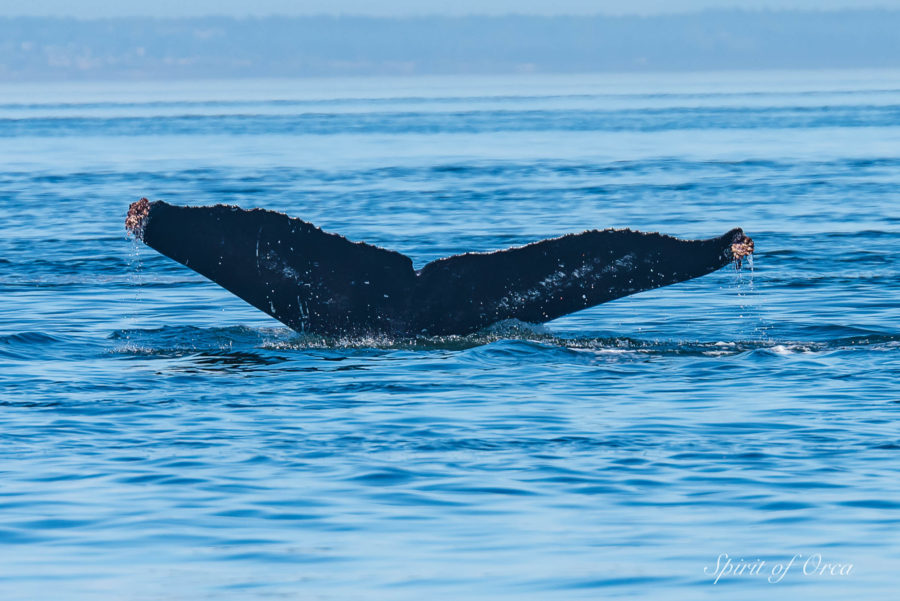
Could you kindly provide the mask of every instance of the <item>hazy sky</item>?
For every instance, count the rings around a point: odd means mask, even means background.
[[[87,18],[129,16],[179,17],[217,14],[235,16],[346,14],[389,16],[488,14],[508,14],[565,15],[606,13],[613,14],[655,14],[690,11],[713,8],[778,9],[900,8],[900,0],[140,0],[0,0],[0,16],[73,16]]]

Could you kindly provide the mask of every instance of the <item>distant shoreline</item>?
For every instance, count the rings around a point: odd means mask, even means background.
[[[162,80],[449,75],[489,75],[527,73],[580,73],[900,68],[900,49],[896,32],[900,30],[900,10],[785,11],[781,12],[728,10],[653,16],[541,17],[537,16],[381,18],[377,17],[212,17],[169,19],[135,18],[90,19],[28,17],[0,18],[0,83],[17,81]]]

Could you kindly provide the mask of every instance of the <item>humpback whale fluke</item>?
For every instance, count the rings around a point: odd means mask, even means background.
[[[753,242],[738,228],[708,240],[682,240],[662,234],[610,229],[586,231],[495,252],[461,254],[434,261],[415,271],[411,259],[403,254],[328,233],[307,222],[273,211],[222,205],[202,207],[176,206],[143,198],[130,206],[125,227],[148,246],[196,271],[296,331],[328,335],[380,333],[399,336],[467,334],[508,318],[537,324],[614,299],[708,274],[753,252]]]

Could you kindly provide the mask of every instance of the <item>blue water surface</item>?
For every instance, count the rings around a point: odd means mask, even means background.
[[[4,600],[389,599],[893,599],[900,584],[900,295],[900,72],[877,71],[671,75],[60,84],[0,86],[0,595]],[[328,339],[296,334],[186,268],[125,237],[126,206],[143,195],[178,204],[227,203],[280,210],[342,234],[405,252],[417,266],[450,253],[491,250],[591,228],[626,227],[687,237],[713,237],[739,225],[757,241],[753,264],[613,302],[542,325],[502,324],[468,337]],[[766,561],[758,570],[738,569],[739,561]]]

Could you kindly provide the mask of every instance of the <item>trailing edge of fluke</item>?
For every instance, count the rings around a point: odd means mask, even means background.
[[[199,207],[177,206],[144,198],[130,205],[126,221],[127,230],[150,247],[196,271],[296,331],[335,336],[379,333],[399,336],[467,334],[506,319],[540,323],[614,299],[705,275],[753,253],[753,242],[738,228],[708,240],[682,240],[662,234],[610,229],[586,231],[495,252],[462,254],[436,260],[415,271],[408,256],[324,231],[307,222],[273,211],[222,205]]]

